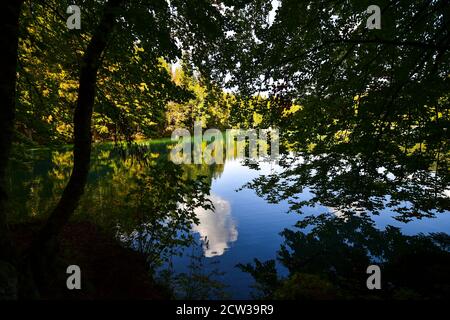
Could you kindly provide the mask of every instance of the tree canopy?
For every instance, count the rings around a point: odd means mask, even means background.
[[[334,208],[352,213],[365,210],[375,213],[387,205],[399,213],[399,219],[426,216],[449,208],[448,190],[449,176],[449,91],[450,87],[449,24],[449,7],[447,1],[380,1],[382,25],[380,30],[371,30],[366,27],[368,1],[287,1],[281,1],[272,25],[259,24],[245,41],[249,50],[235,50],[231,58],[242,62],[232,77],[231,85],[235,85],[243,92],[265,92],[274,103],[273,109],[286,110],[295,104],[301,107],[287,118],[277,117],[284,141],[296,155],[287,155],[283,164],[287,169],[283,174],[261,179],[252,186],[273,200],[291,199],[294,211],[309,203],[295,201],[295,196],[309,186],[314,190],[315,197],[311,202],[319,202]],[[241,43],[234,39],[230,42],[237,47]]]

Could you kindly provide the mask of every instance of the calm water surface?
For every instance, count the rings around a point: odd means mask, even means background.
[[[226,291],[233,299],[251,298],[253,279],[235,266],[239,263],[250,263],[256,258],[262,261],[276,258],[276,253],[283,241],[280,233],[283,229],[292,227],[303,217],[294,213],[287,213],[289,208],[287,203],[270,204],[256,195],[253,190],[247,189],[236,191],[246,183],[262,174],[269,174],[279,170],[276,165],[268,163],[261,164],[261,170],[250,169],[237,159],[230,159],[221,167],[205,167],[194,169],[210,178],[210,199],[216,208],[214,212],[199,208],[194,211],[201,222],[191,228],[197,240],[208,239],[208,246],[203,246],[202,251],[206,261],[205,268],[216,269],[225,273],[217,279],[227,286]],[[13,166],[9,177],[11,197],[17,221],[51,210],[66,182],[71,172],[71,151],[35,151],[36,157],[29,158],[26,165]],[[89,212],[90,216],[102,221],[124,221],[138,210],[127,210],[132,204],[127,191],[139,188],[133,178],[141,172],[130,164],[124,166],[122,161],[112,154],[109,149],[95,151],[86,195],[81,204],[79,212]],[[410,235],[420,233],[441,232],[450,233],[450,215],[447,211],[433,219],[416,220],[406,224],[393,220],[391,212],[386,210],[373,219],[381,230],[387,225],[399,226],[403,233]],[[190,259],[185,255],[173,259],[174,272],[187,272]],[[329,208],[318,206],[305,209],[305,215],[317,214],[327,212]],[[306,190],[301,196],[307,198],[311,196]],[[285,274],[286,270],[278,266],[280,273]]]
[[[276,253],[284,239],[279,234],[283,229],[293,227],[302,216],[294,213],[288,213],[289,207],[288,203],[270,204],[263,199],[257,196],[253,190],[246,189],[236,192],[241,186],[262,174],[270,174],[280,169],[274,165],[262,164],[260,171],[250,169],[238,160],[230,160],[225,163],[224,169],[220,177],[213,179],[211,190],[212,199],[216,207],[216,212],[210,212],[203,210],[198,210],[197,214],[200,219],[200,225],[192,227],[198,238],[208,237],[209,241],[209,247],[203,247],[205,257],[217,263],[210,268],[218,268],[226,273],[221,279],[228,287],[227,292],[235,299],[251,298],[253,279],[249,274],[242,272],[235,266],[239,263],[245,263],[252,262],[255,257],[262,261],[276,258]],[[403,234],[411,235],[421,233],[441,232],[450,233],[450,214],[446,212],[435,217],[403,223],[393,219],[393,214],[388,210],[383,210],[380,215],[372,218],[381,230],[390,225],[401,228]],[[305,209],[305,215],[310,215],[331,212],[329,208],[318,205],[314,207]],[[185,256],[175,259],[175,271],[186,272],[186,267],[189,262]],[[285,269],[278,264],[280,274],[287,274]],[[304,192],[302,197],[310,198],[309,192]]]

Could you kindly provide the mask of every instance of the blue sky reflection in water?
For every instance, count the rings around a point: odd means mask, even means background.
[[[262,261],[275,258],[283,239],[279,234],[283,229],[293,227],[297,221],[302,219],[302,215],[288,213],[289,207],[287,202],[272,204],[257,196],[253,190],[247,189],[236,191],[246,183],[262,174],[269,174],[280,170],[274,164],[266,163],[261,164],[259,172],[242,164],[242,160],[228,160],[221,175],[213,179],[211,190],[211,199],[216,208],[215,212],[200,209],[196,212],[200,221],[199,225],[192,228],[198,240],[207,237],[209,245],[203,247],[203,252],[207,262],[204,267],[218,269],[226,274],[217,278],[227,286],[226,291],[232,298],[240,299],[251,298],[253,278],[236,267],[237,263],[245,263],[252,262],[255,257]],[[442,214],[437,214],[435,218],[426,218],[405,223],[393,219],[394,214],[388,210],[383,210],[380,215],[372,217],[377,227],[383,230],[388,224],[400,228],[403,234],[410,235],[421,233],[441,232],[450,233],[450,216],[447,211]],[[186,272],[189,261],[187,256],[173,258],[174,272]],[[317,205],[314,207],[305,209],[305,216],[335,211],[323,206]],[[312,195],[306,190],[300,197],[308,198]],[[280,275],[286,274],[286,270],[278,264]],[[208,262],[214,262],[211,266]]]

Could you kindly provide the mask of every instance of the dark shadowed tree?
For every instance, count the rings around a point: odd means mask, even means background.
[[[11,149],[14,129],[16,72],[18,43],[19,22],[20,12],[23,1],[17,0],[13,0],[4,2],[0,15],[0,30],[2,30],[2,36],[0,42],[3,53],[3,56],[0,62],[0,156],[0,288],[0,298],[15,298],[18,292],[13,289],[17,278],[15,271],[10,262],[14,262],[15,258],[14,249],[11,242],[7,222],[6,201],[7,203],[6,184],[6,170]]]

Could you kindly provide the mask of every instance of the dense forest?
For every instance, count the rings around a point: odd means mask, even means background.
[[[391,215],[393,223],[417,223],[450,214],[450,33],[450,3],[446,0],[429,1],[377,0],[382,25],[369,29],[371,1],[229,0],[136,0],[77,1],[78,17],[71,1],[41,0],[7,0],[0,14],[2,58],[0,62],[0,299],[132,298],[159,299],[174,298],[211,299],[223,296],[219,270],[203,268],[206,259],[231,253],[230,244],[239,238],[227,215],[240,209],[258,215],[262,209],[228,207],[214,194],[227,172],[227,163],[178,165],[170,161],[171,134],[181,127],[193,133],[195,122],[201,122],[203,130],[278,128],[280,135],[280,156],[274,170],[244,181],[233,193],[248,189],[269,207],[279,204],[298,220],[293,230],[288,224],[278,230],[282,242],[271,259],[252,258],[252,248],[232,272],[245,272],[255,279],[258,299],[400,299],[449,298],[450,226],[440,221],[429,235],[419,227],[414,234],[403,234],[401,228],[388,225],[382,230],[375,224],[376,217]],[[216,214],[221,209],[229,232],[225,247],[207,251],[214,243],[201,233],[206,220],[202,213]],[[66,290],[66,267],[72,264],[83,264],[88,276],[88,288],[81,293]],[[173,259],[196,242],[201,252],[191,255],[187,273],[172,274]],[[366,267],[374,263],[383,267],[383,291],[366,289]],[[254,164],[234,155],[227,158],[228,164],[242,159],[237,176],[263,168],[264,162]],[[113,283],[99,269],[122,275]],[[318,205],[328,210],[311,215]],[[80,28],[68,28],[78,18]],[[279,264],[288,271],[280,274]]]

